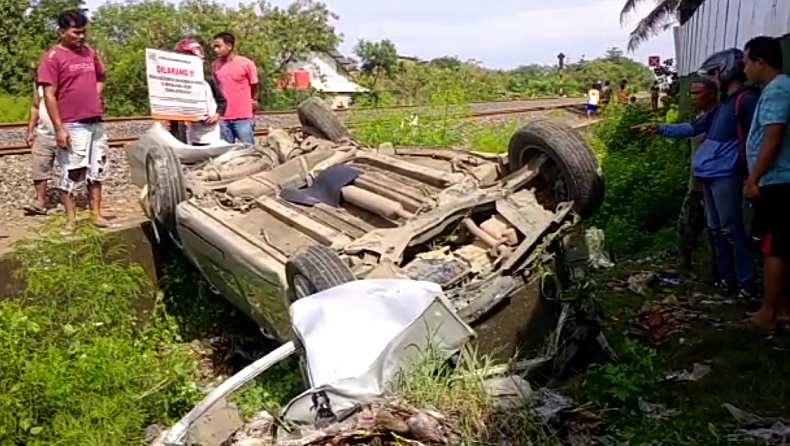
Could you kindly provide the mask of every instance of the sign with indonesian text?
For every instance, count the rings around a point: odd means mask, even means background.
[[[160,120],[198,121],[207,115],[208,108],[202,60],[196,56],[180,54],[152,49],[146,49],[146,71],[150,105],[152,118]]]

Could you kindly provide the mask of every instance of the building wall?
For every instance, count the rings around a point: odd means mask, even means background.
[[[680,76],[680,105],[682,110],[690,110],[689,88],[696,71],[708,56],[718,51],[733,47],[742,48],[749,39],[759,35],[768,35],[782,38],[785,57],[785,70],[790,72],[790,0],[705,0],[688,20],[674,30],[677,69]]]
[[[319,52],[311,52],[302,60],[289,63],[286,68],[288,72],[293,72],[304,69],[310,72],[311,82],[315,80],[323,80],[328,83],[334,81],[347,81],[347,77],[348,73],[337,62],[334,58],[325,53]]]

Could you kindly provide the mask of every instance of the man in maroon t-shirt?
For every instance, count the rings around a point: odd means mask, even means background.
[[[73,223],[76,219],[76,202],[74,192],[82,187],[87,182],[88,201],[94,225],[106,228],[110,224],[102,215],[101,209],[102,195],[102,183],[107,173],[108,144],[106,130],[103,123],[103,108],[101,98],[105,80],[105,69],[97,54],[85,44],[87,18],[79,9],[61,13],[58,18],[60,44],[49,50],[39,62],[36,82],[44,88],[44,102],[54,128],[57,146],[61,149],[57,154],[62,173],[59,186],[63,193],[63,200],[69,220]]]

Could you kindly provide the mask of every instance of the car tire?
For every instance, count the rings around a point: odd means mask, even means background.
[[[287,283],[291,296],[294,301],[325,290],[356,280],[355,276],[347,264],[331,249],[322,245],[312,245],[300,249],[286,262],[285,269]]]
[[[147,189],[147,197],[153,220],[167,231],[174,240],[178,241],[176,226],[176,206],[186,199],[186,193],[185,182],[180,161],[172,148],[165,146],[153,146],[148,149],[146,157]]]
[[[535,120],[515,133],[511,138],[508,149],[508,162],[510,171],[514,172],[528,164],[529,159],[539,153],[547,155],[559,171],[565,184],[563,197],[556,198],[574,201],[574,210],[584,219],[591,217],[599,209],[603,202],[605,189],[604,182],[598,158],[576,129],[562,122],[550,120]]]
[[[311,127],[317,130],[327,139],[337,143],[350,137],[348,129],[342,121],[326,102],[318,98],[310,98],[300,104],[297,110],[298,115],[301,125]]]

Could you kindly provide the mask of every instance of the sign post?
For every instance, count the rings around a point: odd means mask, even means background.
[[[208,114],[208,101],[206,95],[203,67],[203,63],[199,57],[152,49],[146,49],[146,71],[150,105],[152,118],[156,120],[169,120],[194,122],[202,119]]]
[[[650,56],[648,59],[648,66],[651,68],[657,68],[661,66],[661,60],[660,56]]]

